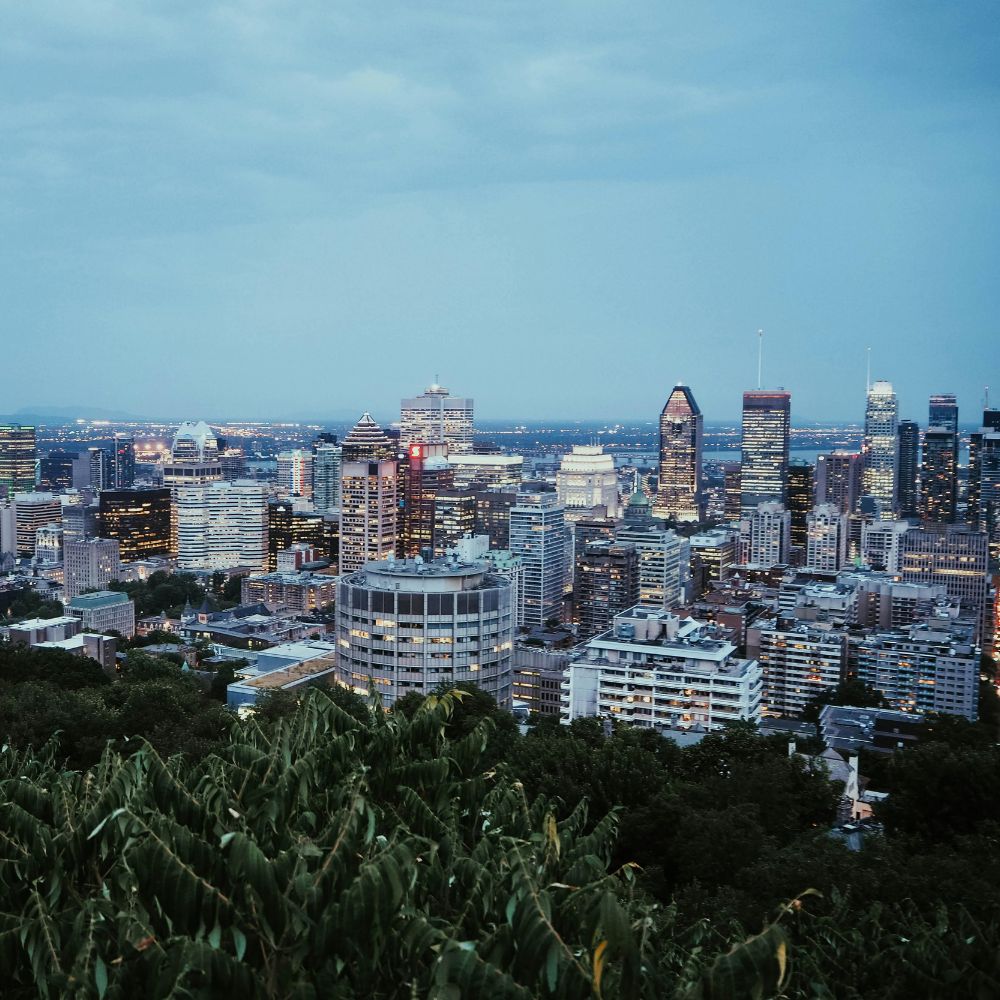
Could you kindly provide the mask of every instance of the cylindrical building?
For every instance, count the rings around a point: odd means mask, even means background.
[[[460,562],[452,558],[427,561],[416,559],[375,561],[340,580],[337,604],[338,676],[341,682],[364,694],[373,684],[387,707],[409,692],[428,693],[442,683],[474,682],[495,697],[501,707],[510,708],[511,698],[514,619],[510,581],[491,572],[483,562]]]

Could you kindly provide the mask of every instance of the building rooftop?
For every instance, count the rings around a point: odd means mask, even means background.
[[[127,594],[111,591],[100,591],[92,593],[78,595],[70,600],[66,606],[74,609],[85,610],[111,607],[127,603],[131,600]]]
[[[79,619],[74,616],[61,616],[52,618],[44,619],[40,618],[30,619],[10,624],[8,628],[15,629],[28,629],[35,630],[72,624],[79,624]]]

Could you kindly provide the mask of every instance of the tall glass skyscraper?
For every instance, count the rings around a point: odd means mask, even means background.
[[[741,489],[741,509],[745,514],[754,511],[760,503],[775,502],[786,504],[789,460],[790,414],[790,393],[786,391],[753,390],[743,393]]]
[[[655,509],[658,516],[671,517],[685,521],[700,521],[704,514],[704,500],[701,489],[703,416],[689,387],[678,383],[672,391],[661,413],[659,428],[659,454],[658,487]]]
[[[953,523],[956,517],[957,501],[956,434],[948,426],[929,426],[924,438],[923,457],[921,469],[921,505],[923,517],[928,521],[939,523]]]
[[[897,506],[900,517],[905,519],[917,517],[919,499],[917,481],[919,445],[920,432],[918,424],[910,420],[902,420],[898,424]]]
[[[36,461],[37,457],[35,428],[31,426],[23,426],[15,424],[2,424],[0,428],[0,498],[22,492],[31,492],[35,489],[36,479]]]
[[[895,494],[896,474],[898,403],[891,382],[878,380],[868,390],[863,443],[864,467],[862,491],[863,495],[875,498],[881,506],[883,514],[887,515],[894,510],[896,498]]]

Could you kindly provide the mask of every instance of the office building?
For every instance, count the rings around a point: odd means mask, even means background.
[[[441,557],[457,546],[462,539],[475,534],[477,505],[473,494],[453,490],[445,490],[436,494],[433,503],[433,522],[432,545],[434,557]]]
[[[230,482],[240,479],[248,478],[246,458],[243,448],[238,446],[228,446],[219,451],[218,460],[220,474],[222,479]]]
[[[192,464],[199,464],[218,460],[219,444],[216,433],[203,421],[186,421],[179,426],[174,436],[171,449],[171,461]]]
[[[785,391],[771,391],[757,390],[743,393],[741,485],[741,510],[744,516],[757,509],[761,503],[778,503],[784,506],[787,502],[790,429],[790,393]]]
[[[50,451],[46,457],[38,460],[39,467],[38,486],[41,491],[56,492],[73,489],[73,464],[76,454],[59,451]]]
[[[50,493],[30,492],[14,494],[14,503],[16,530],[16,549],[19,557],[31,558],[35,555],[37,530],[48,525],[61,526],[62,506],[59,497]]]
[[[918,517],[919,495],[918,486],[920,430],[916,421],[904,420],[898,424],[897,482],[897,505],[900,518],[911,519]]]
[[[703,416],[688,385],[677,384],[672,391],[660,415],[658,481],[655,509],[656,516],[672,518],[679,521],[701,521],[705,512],[705,500],[702,489],[702,450]]]
[[[62,524],[65,542],[82,540],[100,535],[99,514],[98,502],[90,502],[85,495],[75,491],[66,491],[60,495]]]
[[[758,620],[752,629],[760,635],[755,641],[763,676],[763,704],[765,713],[772,715],[801,715],[810,701],[845,678],[847,673],[847,644],[845,631],[800,621],[793,617],[780,617],[766,621]]]
[[[35,565],[39,567],[55,567],[63,562],[63,528],[55,523],[38,528],[36,532]]]
[[[506,550],[509,546],[510,509],[517,503],[517,490],[512,487],[495,487],[483,490],[477,490],[472,493],[476,506],[474,534],[488,536],[490,548]]]
[[[547,620],[561,618],[565,573],[567,539],[565,509],[560,503],[554,490],[537,488],[519,493],[516,504],[510,508],[510,523],[509,546],[511,552],[520,557],[524,568],[523,612],[521,618],[525,627],[543,626]]]
[[[706,587],[712,582],[724,582],[732,575],[733,567],[737,562],[737,536],[731,529],[715,528],[691,536],[688,540],[693,564],[697,561],[703,572],[702,584]]]
[[[322,554],[326,558],[331,558],[326,535],[327,516],[315,511],[307,511],[299,510],[291,499],[271,499],[267,506],[268,528],[268,572],[277,571],[279,553],[300,546],[307,546]]]
[[[162,481],[164,486],[171,489],[171,554],[177,554],[179,546],[177,513],[178,509],[178,488],[184,486],[195,486],[223,480],[222,468],[219,459],[219,448],[218,439],[214,432],[204,421],[187,421],[180,425],[173,438],[170,458],[162,465]]]
[[[924,520],[937,523],[952,523],[956,520],[958,495],[957,433],[948,427],[936,425],[928,428],[924,436],[921,476],[921,513]]]
[[[389,437],[366,410],[342,442],[342,463],[357,461],[378,461],[384,459],[396,459],[398,455],[398,446],[391,441]]]
[[[868,390],[862,452],[864,463],[862,483],[862,495],[874,497],[881,505],[883,514],[888,515],[894,510],[896,495],[897,426],[898,412],[897,397],[890,382],[881,380],[875,382]]]
[[[472,681],[492,695],[503,709],[511,706],[514,621],[509,583],[479,561],[468,563],[450,559],[423,561],[394,559],[375,562],[340,579],[336,615],[339,681],[365,695],[373,686],[388,708],[408,693],[428,694],[440,686]]]
[[[449,454],[449,460],[454,470],[456,489],[467,489],[475,486],[489,488],[512,489],[516,491],[522,484],[524,458],[520,455],[490,454]]]
[[[616,616],[611,629],[593,638],[571,659],[563,686],[563,720],[569,722],[579,718],[602,717],[663,732],[714,731],[739,720],[758,722],[761,714],[762,676],[758,661],[738,658],[733,643],[717,638],[712,628],[693,619],[681,619],[665,611],[638,606]]]
[[[834,504],[822,504],[811,510],[807,516],[806,567],[817,572],[837,572],[847,563],[848,517]]]
[[[585,639],[610,629],[614,616],[634,606],[639,600],[639,558],[635,546],[629,543],[604,540],[596,540],[587,543],[577,552],[573,588],[574,615],[578,625],[578,638]]]
[[[855,510],[860,494],[862,466],[862,456],[858,453],[842,450],[838,450],[817,456],[815,471],[815,504],[835,504],[844,514],[850,514]]]
[[[740,522],[739,557],[741,564],[766,569],[778,565],[787,565],[789,561],[790,537],[790,515],[779,502],[759,503],[754,510],[744,514]]]
[[[980,663],[980,650],[969,627],[960,625],[946,626],[931,622],[914,624],[905,628],[880,631],[852,638],[849,649],[851,675],[880,692],[892,709],[918,714],[939,713],[958,715],[973,721],[977,718]]]
[[[437,496],[453,489],[454,473],[446,457],[446,446],[443,442],[435,443],[411,442],[407,449],[407,465],[401,531],[401,549],[404,556],[414,556],[422,554],[422,550],[437,548],[434,536],[435,522],[435,505]],[[470,495],[467,506],[470,516],[469,527],[471,531],[475,505]]]
[[[970,436],[967,520],[971,526],[986,533],[993,559],[1000,560],[1000,410],[984,410],[983,425]]]
[[[219,481],[176,487],[177,531],[178,538],[177,565],[182,570],[219,570],[241,567],[264,571],[268,564],[268,509],[265,491],[262,485],[250,480],[239,480],[234,482]]]
[[[340,512],[340,496],[342,455],[340,446],[335,442],[316,442],[313,447],[313,492],[312,497],[315,510],[321,513]]]
[[[450,396],[447,389],[435,383],[419,396],[401,400],[400,444],[405,449],[415,442],[446,442],[449,456],[473,453],[473,399]]]
[[[723,517],[727,522],[734,523],[740,519],[741,513],[741,464],[737,462],[721,463],[723,472]]]
[[[958,407],[955,394],[932,394],[929,399],[929,416],[928,425],[944,427],[955,436],[957,445],[958,432]]]
[[[613,456],[605,454],[602,445],[574,445],[570,454],[563,455],[556,479],[556,486],[559,502],[569,510],[602,506],[606,508],[608,517],[617,518],[619,510],[619,498],[617,478]]]
[[[131,638],[135,632],[135,604],[126,594],[109,591],[98,592],[78,595],[65,604],[67,614],[81,619],[84,631],[99,633],[116,631],[126,638]]]
[[[36,465],[37,455],[35,427],[15,424],[0,424],[0,499],[13,496],[18,493],[29,493],[35,491],[36,481]]]
[[[314,457],[312,452],[304,449],[294,449],[277,454],[277,483],[280,492],[286,496],[312,499],[313,491]]]
[[[790,540],[792,560],[794,564],[801,565],[807,545],[807,516],[814,506],[814,468],[811,464],[800,459],[792,459],[789,464],[788,474],[787,507],[790,517]]]
[[[569,652],[543,649],[516,643],[513,655],[513,698],[515,715],[519,710],[532,714],[558,718],[561,712],[561,690],[570,657]]]
[[[71,599],[88,590],[106,590],[111,583],[121,579],[121,566],[118,541],[114,539],[94,538],[82,541],[71,541],[64,546],[64,598]]]
[[[688,598],[690,582],[690,542],[665,525],[663,520],[652,516],[650,503],[643,493],[637,491],[627,504],[623,521],[614,531],[615,542],[632,544],[637,551],[639,564],[639,592],[638,603],[652,608],[668,610],[684,604]]]
[[[130,489],[134,486],[135,476],[135,443],[134,438],[131,434],[123,433],[115,433],[113,440],[111,477],[110,486],[115,489]]]
[[[171,550],[171,491],[169,487],[104,490],[98,497],[98,531],[101,537],[118,541],[121,562],[131,562],[169,554]],[[64,508],[63,516],[65,525],[68,508]]]

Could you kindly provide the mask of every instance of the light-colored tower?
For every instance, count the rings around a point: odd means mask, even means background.
[[[659,428],[659,454],[658,487],[655,512],[659,517],[672,517],[682,521],[700,521],[704,515],[704,500],[701,489],[703,417],[689,387],[678,383],[672,391],[661,413]]]
[[[373,685],[388,707],[410,692],[428,694],[441,685],[474,682],[494,697],[501,707],[510,708],[511,699],[514,622],[510,583],[481,561],[467,562],[451,558],[435,560],[388,560],[371,563],[341,579],[337,601],[338,675],[340,682],[366,694]]]
[[[313,457],[313,501],[315,510],[321,513],[329,513],[340,509],[340,500],[342,452],[340,445],[329,443],[320,443],[315,446]]]
[[[745,516],[740,523],[740,563],[766,568],[788,563],[790,543],[790,515],[780,503],[760,503],[757,508]]]
[[[99,537],[82,541],[70,541],[64,545],[64,598],[69,599],[74,598],[86,590],[106,590],[109,584],[121,578],[121,569],[118,540]]]
[[[340,569],[342,573],[350,573],[361,568],[367,563],[385,559],[395,554],[397,541],[398,490],[397,462],[391,459],[361,460],[345,462],[342,467],[340,533]]]
[[[864,462],[862,494],[878,499],[884,514],[895,509],[898,407],[897,397],[890,382],[879,380],[868,391],[862,452]]]
[[[567,508],[590,508],[603,505],[607,508],[607,517],[618,518],[620,504],[617,479],[613,456],[605,453],[601,445],[574,445],[570,454],[564,455],[556,478],[558,501]]]
[[[471,398],[452,397],[446,388],[435,383],[419,396],[401,400],[401,425],[400,442],[403,447],[408,447],[412,442],[425,443],[443,441],[447,444],[449,454],[471,453],[473,449],[474,402]]]
[[[645,606],[669,610],[682,604],[687,600],[690,576],[690,541],[665,526],[662,520],[651,516],[648,499],[638,490],[626,506],[623,523],[616,528],[614,535],[616,541],[633,545],[638,553],[639,565],[639,603]]]
[[[233,482],[219,481],[176,487],[178,546],[178,567],[187,570],[203,569],[218,570],[242,566],[265,572],[268,562],[268,524],[267,499],[263,485],[251,480],[238,480]]]
[[[743,393],[741,485],[741,510],[744,516],[756,510],[761,503],[786,503],[789,460],[790,430],[790,393],[782,390],[772,391],[756,390]]]
[[[289,496],[296,496],[310,499],[313,495],[313,471],[314,457],[312,453],[303,449],[295,449],[278,454],[277,459],[277,480],[279,489]]]
[[[560,619],[561,615],[566,563],[566,535],[565,508],[561,505],[555,491],[538,491],[518,493],[518,501],[510,510],[510,551],[522,559],[524,567],[523,611],[521,619],[526,627],[541,626],[550,618]]]
[[[840,570],[847,561],[848,524],[847,517],[836,504],[820,504],[809,512],[806,519],[807,531],[805,564],[807,568],[822,572],[835,572]]]

